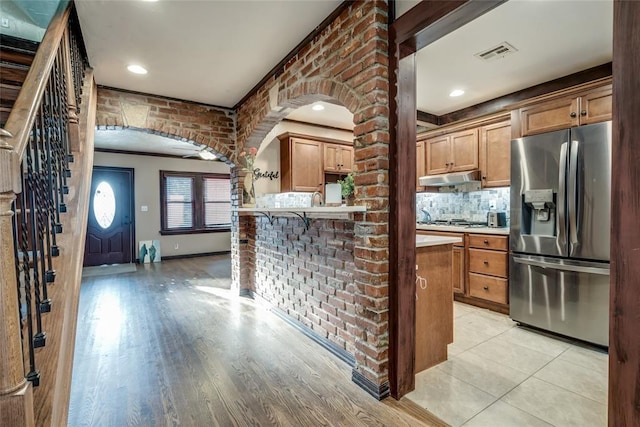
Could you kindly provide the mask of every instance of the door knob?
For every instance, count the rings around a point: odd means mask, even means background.
[[[586,110],[582,110],[581,113],[582,116],[586,116],[587,115],[587,111]]]
[[[577,116],[576,112],[571,112],[570,115],[571,119],[572,118],[578,117]]]

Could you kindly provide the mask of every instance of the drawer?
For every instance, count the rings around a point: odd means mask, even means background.
[[[503,252],[490,250],[476,249],[469,249],[469,272],[485,274],[507,278],[508,264],[508,252]]]
[[[507,279],[500,278],[477,274],[473,273],[469,273],[469,288],[470,296],[487,300],[502,304],[507,304],[508,300],[508,283]]]
[[[499,250],[508,250],[508,237],[506,236],[487,235],[475,234],[469,234],[469,247],[480,248],[492,249]]]

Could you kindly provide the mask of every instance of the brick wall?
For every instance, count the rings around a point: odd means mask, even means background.
[[[271,225],[261,222],[255,228],[255,283],[242,285],[253,289],[323,336],[353,352],[356,360],[355,372],[383,390],[388,380],[388,337],[389,177],[389,114],[387,4],[382,1],[359,1],[353,3],[331,24],[285,65],[282,73],[270,79],[237,110],[237,142],[239,147],[257,146],[274,126],[293,109],[320,100],[337,101],[354,114],[354,125],[356,204],[367,206],[367,214],[347,227],[349,232],[342,242],[352,250],[353,262],[331,257],[318,260],[317,245],[313,241],[321,236],[302,234],[302,241],[297,238],[297,233],[287,233],[292,220],[282,223],[283,231],[274,232]],[[315,281],[315,276],[326,277],[330,270],[349,273],[341,276],[344,287],[350,289],[355,317],[355,326],[342,325],[328,300],[325,305],[331,310],[322,310],[322,300],[313,295],[330,297],[331,285]],[[298,250],[295,262],[283,263],[281,250]],[[270,279],[268,273],[270,262],[280,266],[275,274],[281,279]],[[312,269],[321,264],[324,275]],[[329,314],[334,317],[338,325],[330,322]],[[328,232],[322,224],[319,232]],[[270,251],[263,252],[265,246],[271,247]]]
[[[301,219],[280,217],[270,224],[265,217],[258,220],[255,242],[255,292],[288,315],[348,352],[354,355],[356,339],[361,338],[363,333],[357,325],[355,300],[357,292],[353,279],[354,265],[354,221],[312,219],[307,231]]]

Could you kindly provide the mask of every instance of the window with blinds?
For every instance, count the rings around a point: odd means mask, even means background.
[[[230,230],[231,216],[231,189],[229,175],[185,172],[175,172],[161,171],[161,201],[162,205],[161,216],[161,234],[178,234],[195,233]]]
[[[220,178],[204,177],[204,227],[226,225],[230,226],[231,220],[231,203],[230,196],[231,190],[229,178]]]

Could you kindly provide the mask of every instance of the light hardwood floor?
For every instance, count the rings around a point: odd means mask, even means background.
[[[407,426],[436,425],[410,402],[388,399],[379,403],[351,381],[351,368],[310,340],[297,330],[252,300],[240,297],[230,290],[230,261],[227,255],[170,261],[138,267],[135,273],[90,277],[83,280],[76,342],[69,422],[69,426],[133,426],[137,425],[226,426],[264,425],[293,426]]]

